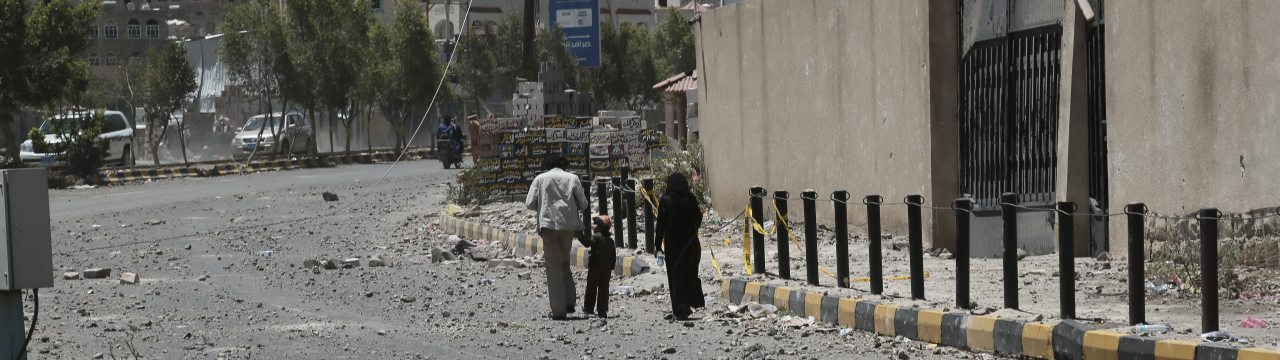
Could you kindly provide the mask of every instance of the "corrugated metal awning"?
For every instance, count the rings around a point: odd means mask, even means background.
[[[653,86],[654,89],[660,89],[665,92],[684,92],[693,89],[697,89],[697,70],[678,74],[659,83]]]

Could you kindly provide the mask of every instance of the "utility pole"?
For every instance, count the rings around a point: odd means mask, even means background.
[[[536,11],[535,4],[535,0],[524,0],[524,19],[523,26],[524,30],[522,54],[523,76],[527,81],[536,81],[536,74],[534,70],[534,50],[533,46],[535,26],[534,24]]]

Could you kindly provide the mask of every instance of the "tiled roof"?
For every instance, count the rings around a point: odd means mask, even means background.
[[[679,8],[682,10],[694,10],[700,12],[707,10],[708,8],[700,4],[696,1],[692,1]]]
[[[665,92],[682,92],[697,88],[697,70],[678,74],[659,83],[653,86],[654,89],[660,89]]]

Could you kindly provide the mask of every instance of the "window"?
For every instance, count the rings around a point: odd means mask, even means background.
[[[100,61],[97,53],[90,53],[89,55],[88,62],[90,66],[100,66]]]
[[[104,26],[105,37],[109,39],[114,39],[118,37],[116,21],[112,20],[107,20],[105,27]]]
[[[106,116],[103,126],[102,132],[107,133],[124,130],[128,128],[127,124],[122,116],[118,114],[110,114]]]
[[[154,39],[159,38],[159,26],[157,21],[153,19],[147,21],[146,30],[147,38]]]
[[[88,38],[93,39],[97,39],[99,36],[98,28],[97,25],[91,25],[86,28],[86,34]]]
[[[371,3],[372,3],[371,8],[374,9],[382,9],[382,1],[380,0],[372,0]]]
[[[473,32],[481,30],[483,28],[483,24],[480,20],[476,20],[472,22],[471,27]]]
[[[128,23],[127,28],[128,34],[128,38],[132,39],[136,39],[141,38],[141,27],[139,23],[136,19],[131,19]]]
[[[107,54],[106,52],[105,65],[108,66],[117,66],[119,65],[118,60],[113,52],[109,52]]]
[[[288,126],[297,126],[300,118],[300,115],[289,115],[288,118]]]

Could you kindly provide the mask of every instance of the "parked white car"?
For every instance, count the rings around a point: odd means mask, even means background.
[[[132,124],[122,112],[116,111],[104,111],[105,120],[103,124],[101,138],[109,143],[108,150],[103,156],[107,163],[118,163],[124,166],[133,165],[134,159],[131,146],[133,142],[134,132]],[[78,121],[90,113],[83,111],[79,111],[61,115],[46,121],[40,126],[40,130],[45,134],[45,141],[50,144],[55,144],[60,142],[58,135],[53,133],[53,122],[60,121],[64,124],[63,128],[68,128],[67,124]],[[20,157],[24,163],[34,163],[53,164],[56,160],[57,153],[35,153],[31,139],[20,144]]]
[[[274,113],[269,117],[264,114],[251,117],[232,139],[232,153],[234,158],[243,158],[247,157],[256,150],[258,155],[266,155],[274,151],[279,154],[305,152],[313,141],[312,130],[301,114],[291,113],[285,115],[283,122],[281,113]],[[274,135],[276,130],[280,131],[279,140],[274,139]]]

